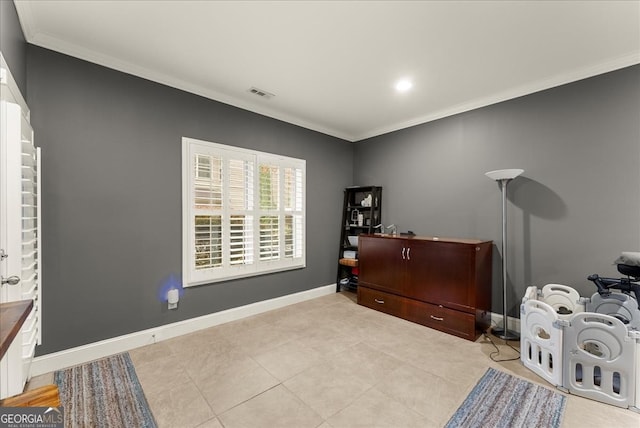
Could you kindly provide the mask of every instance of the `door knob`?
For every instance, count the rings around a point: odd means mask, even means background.
[[[7,278],[1,277],[1,283],[3,284],[16,285],[20,282],[20,278],[19,277],[14,275]]]

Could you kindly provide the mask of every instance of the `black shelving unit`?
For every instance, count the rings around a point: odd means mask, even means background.
[[[357,186],[345,188],[341,228],[337,280],[337,292],[344,290],[349,290],[353,291],[357,289],[358,275],[357,243],[352,241],[360,234],[369,234],[374,232],[374,228],[381,224],[382,186]],[[349,252],[356,257],[344,257],[350,255]]]

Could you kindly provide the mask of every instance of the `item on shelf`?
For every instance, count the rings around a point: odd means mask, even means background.
[[[372,233],[373,227],[381,222],[381,196],[382,188],[378,186],[355,186],[345,188],[343,205],[342,224],[338,257],[338,264],[336,284],[338,292],[347,285],[348,290],[353,291],[357,289],[358,276],[357,271],[358,262],[356,249],[359,243],[358,236],[363,233],[368,234]]]
[[[356,224],[358,220],[359,212],[359,210],[355,209],[351,212],[351,222],[352,224]]]
[[[357,255],[356,251],[346,250],[343,253],[343,257],[347,259],[356,259],[356,255]]]

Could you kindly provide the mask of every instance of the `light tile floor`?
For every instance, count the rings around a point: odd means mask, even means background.
[[[490,355],[495,349],[485,337],[471,342],[359,306],[353,293],[340,293],[319,298],[130,351],[139,378],[159,426],[174,428],[257,428],[430,427],[443,427],[489,366],[551,387],[516,361],[492,362]],[[640,415],[633,412],[568,394],[562,427],[640,427]],[[500,348],[500,359],[517,358],[517,353],[497,338],[492,338]],[[52,382],[52,373],[31,379],[29,388]]]

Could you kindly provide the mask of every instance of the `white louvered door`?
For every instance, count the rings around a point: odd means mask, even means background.
[[[29,374],[30,365],[35,353],[35,346],[41,343],[41,279],[40,275],[41,257],[40,174],[40,149],[34,146],[32,129],[23,117],[21,147],[21,198],[22,202],[21,221],[21,300],[34,300],[34,308],[24,324],[22,333],[23,339],[22,357],[23,361],[22,382],[26,382]]]
[[[13,80],[6,64],[2,58],[1,78],[0,125],[0,236],[0,273],[2,280],[0,287],[0,303],[24,300],[34,300],[34,305],[21,330],[2,362],[0,369],[0,393],[3,397],[21,392],[29,376],[30,365],[34,355],[36,345],[41,342],[41,256],[40,175],[40,150],[34,146],[33,131],[29,122],[29,111]]]

